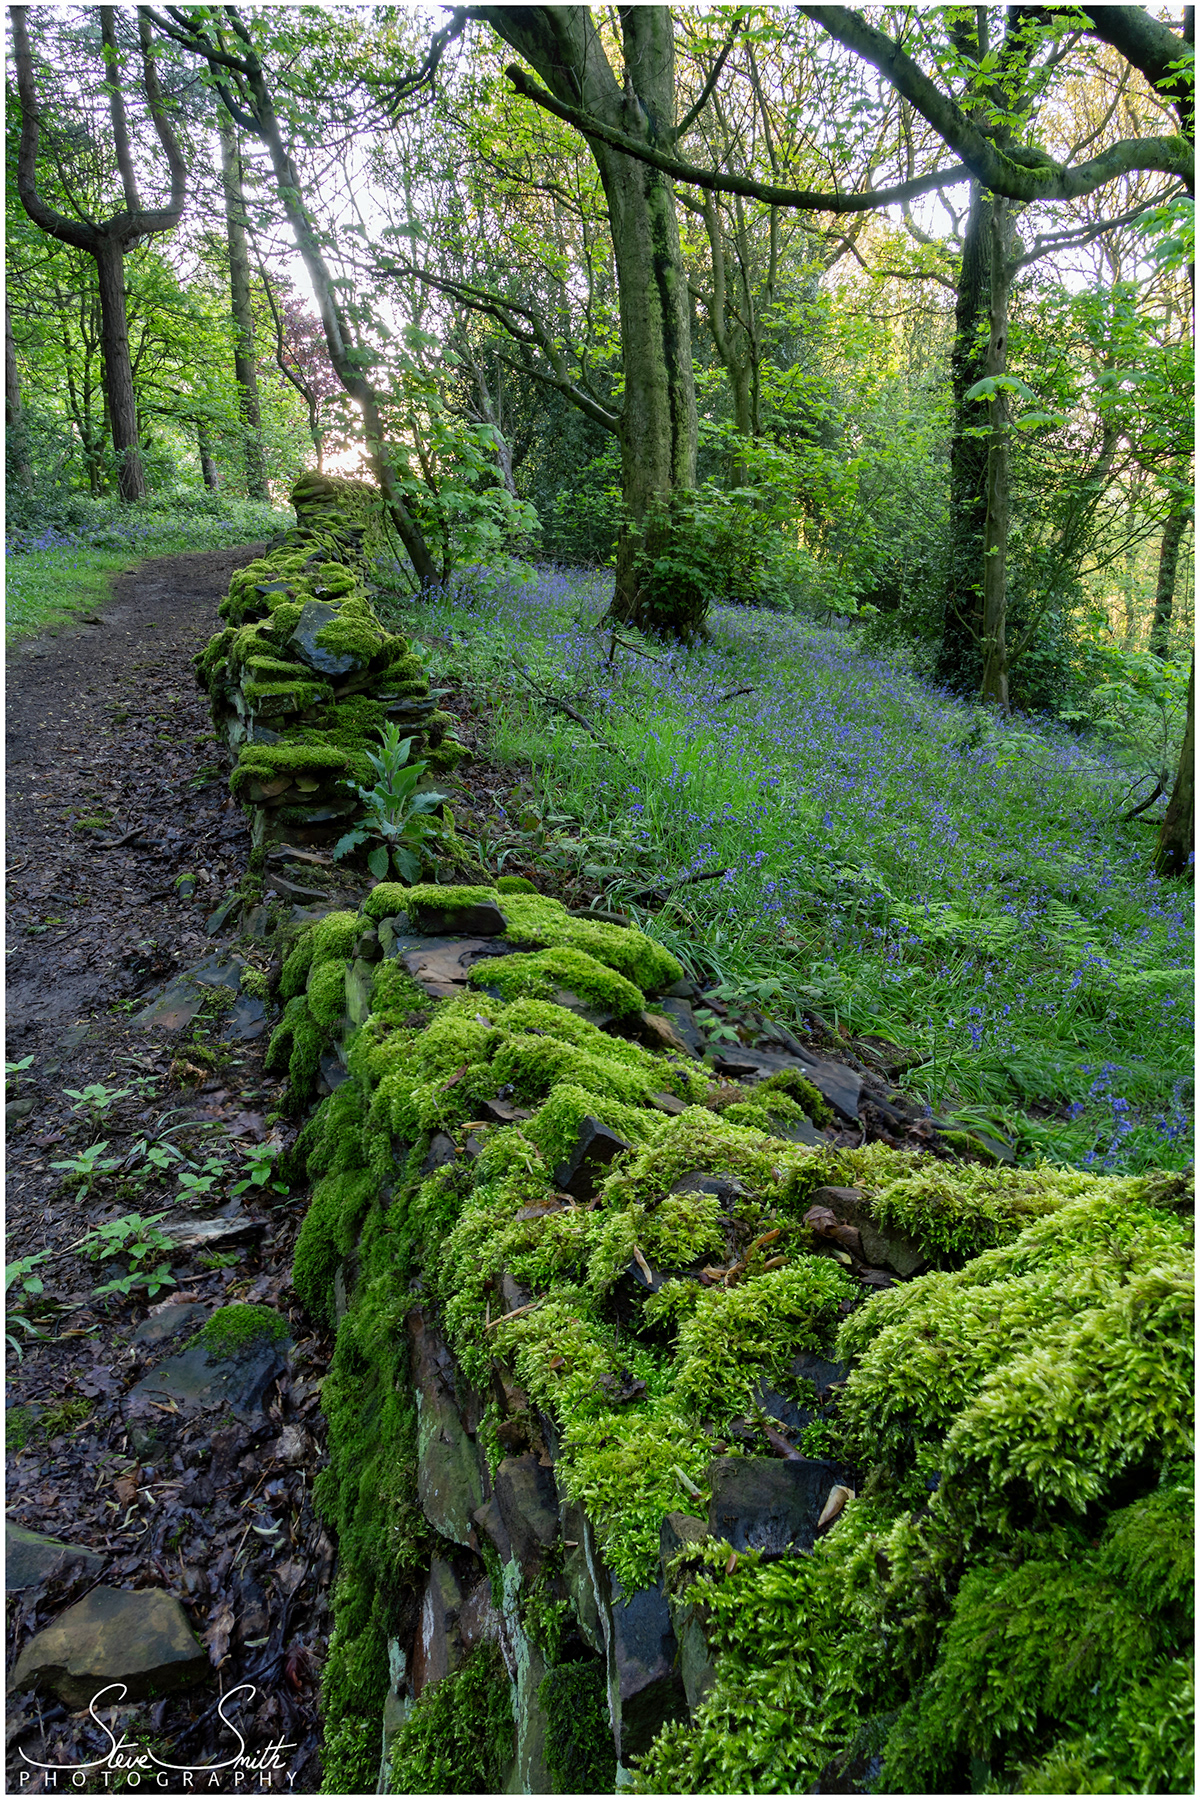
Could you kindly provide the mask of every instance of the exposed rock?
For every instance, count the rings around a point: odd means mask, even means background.
[[[481,1119],[503,1125],[512,1124],[533,1117],[532,1112],[528,1109],[516,1106],[498,1099],[491,1099],[480,1102],[478,1110]]]
[[[436,1555],[432,1560],[423,1596],[421,1616],[414,1645],[411,1682],[413,1697],[418,1697],[426,1685],[443,1679],[458,1667],[463,1655],[463,1646],[458,1624],[462,1600],[461,1588],[450,1565]]]
[[[605,1630],[597,1597],[590,1559],[592,1548],[589,1537],[591,1528],[582,1507],[572,1502],[563,1510],[562,1525],[564,1545],[563,1576],[578,1628],[585,1643],[597,1654],[605,1654]]]
[[[267,1026],[266,1009],[263,1001],[252,994],[239,994],[226,1018],[221,1036],[224,1042],[241,1042],[252,1041],[263,1035]]]
[[[841,1480],[842,1471],[833,1463],[799,1457],[787,1460],[764,1458],[720,1458],[710,1465],[711,1500],[708,1520],[713,1533],[729,1542],[734,1550],[756,1549],[775,1555],[813,1548],[817,1521],[831,1489]]]
[[[670,1116],[677,1116],[686,1110],[689,1103],[668,1091],[653,1091],[649,1096],[652,1103],[656,1109]]]
[[[434,998],[445,998],[465,991],[468,971],[475,961],[496,954],[494,941],[477,935],[469,938],[451,938],[426,941],[419,939],[397,939],[395,953],[400,957],[413,980]],[[511,953],[507,946],[502,953]]]
[[[659,1002],[663,1013],[671,1019],[676,1034],[691,1055],[698,1059],[703,1057],[707,1047],[706,1038],[697,1023],[689,997],[674,997],[674,990],[669,990],[668,995]]]
[[[566,1159],[555,1168],[554,1179],[557,1187],[579,1200],[589,1199],[597,1187],[603,1171],[619,1153],[631,1147],[629,1143],[597,1119],[589,1115],[581,1120],[576,1142]]]
[[[710,1541],[711,1534],[704,1520],[679,1512],[672,1512],[665,1516],[660,1529],[660,1561],[673,1627],[678,1645],[678,1670],[692,1717],[716,1681],[716,1660],[709,1646],[699,1609],[676,1597],[679,1587],[688,1585],[689,1577],[685,1570],[680,1581],[672,1582],[667,1574],[673,1559],[686,1549]]]
[[[490,1578],[484,1576],[465,1596],[458,1617],[458,1630],[464,1655],[468,1653],[480,1643],[498,1638],[500,1628],[500,1616],[493,1604]]]
[[[730,1046],[715,1052],[714,1066],[718,1073],[740,1081],[756,1082],[776,1073],[793,1069],[807,1079],[846,1122],[853,1124],[858,1122],[858,1106],[862,1085],[861,1077],[846,1065],[824,1059]]]
[[[828,1208],[841,1223],[856,1224],[866,1198],[859,1189],[849,1187],[821,1186],[811,1191],[808,1198],[810,1204]]]
[[[285,647],[317,673],[329,676],[342,676],[365,667],[368,659],[349,651],[335,652],[317,643],[319,632],[339,618],[339,608],[313,600],[305,603],[296,626]]]
[[[872,1265],[888,1267],[903,1278],[911,1278],[927,1266],[927,1259],[919,1243],[900,1228],[889,1225],[880,1225],[860,1215],[859,1229],[866,1258]]]
[[[426,1323],[420,1311],[412,1311],[406,1321],[410,1339],[414,1388],[418,1411],[418,1452],[417,1493],[426,1518],[441,1535],[465,1547],[476,1548],[473,1514],[483,1504],[484,1494],[479,1455],[467,1432],[455,1399],[453,1358],[436,1332]]]
[[[197,1328],[210,1309],[203,1303],[173,1303],[150,1315],[133,1332],[131,1342],[148,1346],[155,1346],[164,1342],[188,1326]]]
[[[414,924],[418,930],[431,934],[458,932],[478,936],[498,936],[507,930],[509,923],[497,904],[484,901],[451,910],[424,904],[416,906],[413,910]]]
[[[849,1372],[849,1365],[826,1359],[812,1353],[802,1353],[795,1358],[791,1366],[791,1375],[796,1382],[810,1382],[815,1389],[819,1401],[823,1403],[829,1399],[832,1386],[845,1382]]]
[[[480,1532],[487,1535],[503,1564],[513,1560],[512,1545],[496,1498],[494,1493],[487,1503],[475,1509],[472,1515],[473,1522]]]
[[[287,1367],[288,1341],[257,1339],[235,1356],[215,1358],[199,1344],[166,1361],[136,1384],[123,1403],[135,1448],[140,1448],[155,1435],[139,1425],[142,1420],[161,1426],[163,1408],[187,1416],[206,1411],[231,1412],[245,1419],[262,1412],[268,1388]]]
[[[644,1010],[637,1015],[637,1020],[643,1040],[656,1049],[671,1050],[693,1055],[698,1054],[688,1047],[672,1020],[658,1013]]]
[[[345,975],[346,1011],[350,1026],[357,1027],[364,1023],[369,1013],[375,972],[371,963],[356,959],[347,969]]]
[[[319,1059],[319,1069],[320,1079],[324,1082],[326,1091],[331,1093],[349,1078],[349,1073],[342,1063],[336,1051],[331,1049],[322,1053]]]
[[[191,1022],[204,1003],[208,989],[222,986],[237,991],[244,965],[240,958],[215,953],[192,969],[175,978],[133,1018],[132,1023],[145,1029],[157,1028],[178,1031]]]
[[[422,1166],[422,1174],[426,1175],[455,1161],[458,1153],[453,1139],[443,1132],[433,1134],[428,1152]]]
[[[6,1591],[13,1592],[38,1584],[69,1561],[83,1560],[89,1575],[96,1577],[104,1566],[107,1557],[85,1547],[67,1543],[29,1530],[9,1521],[5,1528]]]
[[[676,1668],[677,1646],[666,1596],[660,1584],[626,1595],[615,1578],[611,1578],[611,1593],[609,1653],[609,1693],[616,1689],[620,1702],[620,1723],[617,1747],[621,1761],[645,1752],[666,1720],[686,1717],[686,1698],[680,1674]]]
[[[198,1682],[208,1671],[208,1657],[193,1633],[180,1602],[157,1588],[132,1592],[99,1586],[26,1644],[11,1677],[12,1691],[36,1688],[53,1692],[71,1708],[85,1708],[102,1689],[117,1683],[125,1684],[128,1700],[137,1701]]]
[[[770,1127],[771,1135],[792,1143],[808,1146],[820,1145],[827,1141],[807,1117],[797,1120],[772,1119]]]
[[[495,1497],[515,1556],[527,1581],[540,1564],[543,1553],[559,1535],[558,1499],[552,1470],[542,1465],[537,1456],[530,1452],[518,1457],[507,1457],[500,1463],[495,1475]]]
[[[670,1191],[674,1193],[697,1193],[714,1195],[723,1206],[746,1196],[748,1189],[735,1175],[718,1172],[712,1174],[702,1171],[690,1171],[681,1176],[673,1185]]]
[[[34,1112],[35,1102],[32,1098],[14,1100],[6,1103],[5,1110],[6,1125],[10,1127],[29,1117]]]
[[[160,1228],[171,1240],[174,1251],[217,1250],[249,1241],[265,1232],[265,1221],[255,1219],[243,1212],[231,1218],[194,1219],[175,1222],[165,1221]]]

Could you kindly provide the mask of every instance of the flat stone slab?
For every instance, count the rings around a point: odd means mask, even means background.
[[[263,1035],[267,1027],[266,1009],[262,1000],[250,994],[239,994],[228,1016],[225,1029],[222,1035],[224,1041],[251,1041]]]
[[[311,599],[304,604],[296,627],[285,647],[316,672],[328,676],[343,676],[364,667],[368,659],[348,651],[339,653],[318,644],[317,639],[321,631],[339,618],[339,607]]]
[[[91,1575],[97,1575],[107,1560],[104,1555],[81,1546],[69,1544],[29,1530],[13,1523],[7,1523],[5,1531],[6,1591],[12,1592],[37,1585],[69,1560],[82,1559]]]
[[[559,1534],[558,1496],[552,1470],[542,1465],[533,1452],[517,1457],[507,1457],[500,1463],[495,1476],[495,1497],[514,1553],[524,1572],[539,1563],[541,1553],[552,1544]]]
[[[497,955],[496,941],[475,936],[434,938],[396,937],[390,954],[398,955],[415,982],[434,997],[443,998],[465,991],[468,971],[476,961]],[[502,954],[512,953],[507,945]]]
[[[795,1069],[810,1082],[841,1117],[849,1123],[857,1123],[859,1098],[862,1090],[861,1077],[846,1065],[820,1058],[753,1049],[731,1048],[718,1050],[714,1058],[714,1066],[717,1072],[738,1080],[758,1081],[785,1070]]]
[[[180,1602],[159,1589],[131,1592],[100,1585],[33,1638],[21,1653],[10,1681],[14,1693],[33,1688],[54,1693],[71,1708],[85,1708],[102,1689],[120,1683],[127,1688],[126,1700],[138,1701],[196,1683],[207,1674],[210,1660],[195,1636]]]
[[[200,1345],[169,1359],[137,1383],[125,1401],[126,1416],[162,1419],[163,1413],[227,1410],[244,1417],[260,1413],[268,1387],[286,1367],[286,1342],[259,1340],[235,1358],[215,1358]]]
[[[159,1028],[176,1031],[188,1025],[203,1005],[209,988],[226,987],[236,991],[239,986],[244,965],[242,959],[215,953],[193,968],[177,976],[133,1018],[132,1023],[144,1029]]]
[[[491,902],[477,902],[464,907],[451,909],[424,903],[412,908],[412,917],[418,930],[434,934],[458,932],[478,936],[498,936],[508,929],[508,920],[498,906]]]
[[[737,1551],[756,1549],[773,1555],[812,1550],[817,1522],[830,1491],[843,1476],[835,1463],[798,1457],[786,1460],[766,1458],[719,1458],[709,1466],[711,1497],[709,1513],[710,1530]]]
[[[149,1346],[155,1346],[166,1341],[190,1325],[195,1331],[209,1312],[208,1306],[202,1303],[171,1304],[146,1318],[132,1334],[131,1342]]]
[[[242,1215],[232,1219],[220,1218],[190,1220],[162,1224],[163,1234],[169,1237],[176,1252],[220,1249],[247,1242],[262,1234],[266,1227],[264,1221]]]
[[[707,1046],[705,1037],[697,1023],[690,1003],[687,999],[669,995],[658,1002],[662,1012],[670,1018],[676,1033],[691,1055],[697,1059],[703,1057]]]

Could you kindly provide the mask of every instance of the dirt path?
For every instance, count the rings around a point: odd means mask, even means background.
[[[317,1385],[328,1356],[292,1302],[288,1276],[300,1202],[222,1206],[252,1227],[232,1255],[174,1254],[174,1288],[96,1299],[93,1287],[129,1266],[119,1259],[93,1264],[65,1248],[104,1221],[179,1207],[171,1172],[158,1181],[110,1176],[87,1194],[51,1166],[102,1142],[118,1153],[173,1124],[173,1142],[226,1157],[225,1194],[245,1152],[264,1139],[275,1090],[261,1073],[262,1037],[229,1044],[214,1023],[208,1067],[182,1072],[180,1038],[136,1024],[136,1010],[173,975],[226,946],[206,925],[224,893],[238,882],[250,844],[243,816],[232,802],[190,661],[210,636],[232,571],[259,552],[253,548],[154,560],[119,578],[99,615],[13,651],[8,662],[8,1062],[33,1058],[8,1095],[7,1263],[50,1249],[41,1296],[9,1290],[8,1310],[28,1317],[41,1336],[10,1328],[25,1354],[8,1353],[8,1521],[99,1553],[104,1564],[76,1562],[9,1595],[9,1665],[32,1636],[96,1586],[164,1590],[182,1603],[218,1675],[179,1697],[120,1709],[120,1723],[198,1765],[231,1754],[231,1738],[206,1713],[218,1691],[256,1677],[249,1736],[288,1742],[273,1784],[257,1776],[240,1790],[316,1791],[319,1781],[316,1693],[333,1551],[311,1508],[311,1473],[321,1451]],[[215,1306],[234,1298],[275,1306],[289,1320],[296,1351],[264,1402],[259,1429],[185,1430],[141,1450],[125,1408],[130,1388],[156,1359],[187,1339],[153,1341],[165,1304],[190,1303],[190,1331]],[[9,1691],[9,1790],[33,1793],[62,1779],[33,1774],[19,1756],[75,1768],[108,1748],[87,1715]],[[73,1111],[65,1089],[127,1090],[98,1119]],[[105,1791],[100,1774],[76,1789]]]

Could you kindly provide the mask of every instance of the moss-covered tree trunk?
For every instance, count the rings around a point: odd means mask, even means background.
[[[28,434],[26,429],[9,307],[6,301],[5,314],[6,409],[7,454],[9,475],[16,484],[29,490],[33,484],[33,473],[29,455]]]
[[[269,502],[261,439],[261,414],[256,367],[249,259],[245,226],[245,204],[241,154],[235,126],[222,107],[218,112],[229,265],[231,309],[235,328],[234,365],[242,423],[247,496],[252,499]]]
[[[1155,871],[1162,877],[1192,876],[1194,867],[1194,702],[1195,656],[1193,652],[1188,691],[1186,725],[1176,780],[1160,832],[1154,860]]]
[[[987,329],[992,198],[973,181],[956,290],[955,335],[951,358],[953,421],[950,451],[950,507],[948,561],[938,673],[940,679],[958,690],[976,690],[979,680],[979,652],[983,607],[982,582],[987,506],[988,441],[980,430],[979,409],[965,401],[966,392],[986,374],[988,339]]]
[[[624,381],[621,439],[625,524],[618,545],[613,617],[623,622],[688,637],[696,630],[694,598],[681,594],[677,613],[654,608],[638,571],[644,553],[653,553],[657,514],[675,491],[695,485],[697,425],[688,295],[671,181],[659,171],[594,140],[589,140],[606,196],[617,272]],[[621,9],[623,80],[614,73],[587,7],[484,7],[478,13],[531,64],[555,96],[628,135],[666,144],[675,123],[674,37],[671,10],[657,5]]]
[[[1168,654],[1169,637],[1180,550],[1187,524],[1191,515],[1191,508],[1184,494],[1180,493],[1175,496],[1163,530],[1157,574],[1154,612],[1148,647],[1155,655],[1165,659]]]

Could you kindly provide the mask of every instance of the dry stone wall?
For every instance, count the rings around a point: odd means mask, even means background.
[[[876,1145],[836,1150],[822,1129],[853,1104],[853,1072],[815,1058],[708,1045],[697,1032],[679,965],[638,930],[571,914],[520,880],[489,888],[376,886],[358,914],[332,914],[301,938],[282,974],[286,1011],[271,1047],[299,1108],[327,1087],[297,1150],[314,1187],[293,1276],[304,1304],[338,1330],[324,1395],[331,1455],[316,1490],[341,1546],[334,1631],[323,1681],[326,1791],[751,1791],[887,1778],[895,1791],[948,1791],[1068,1755],[1125,1780],[1137,1757],[1135,1712],[1161,1690],[1170,1720],[1183,1719],[1189,1630],[1178,1599],[1191,1557],[1188,1489],[1190,1192],[1187,1182],[955,1164]],[[1039,1689],[1027,1659],[963,1663],[981,1594],[1021,1576],[1048,1664],[1069,1666],[1080,1617],[1131,1558],[1169,1572],[1101,1681]],[[1167,1724],[1145,1776],[1169,1788],[1188,1754],[1181,1725]],[[995,1696],[1033,1727],[987,1722]],[[937,1696],[958,1678],[967,1696],[956,1712]]]

